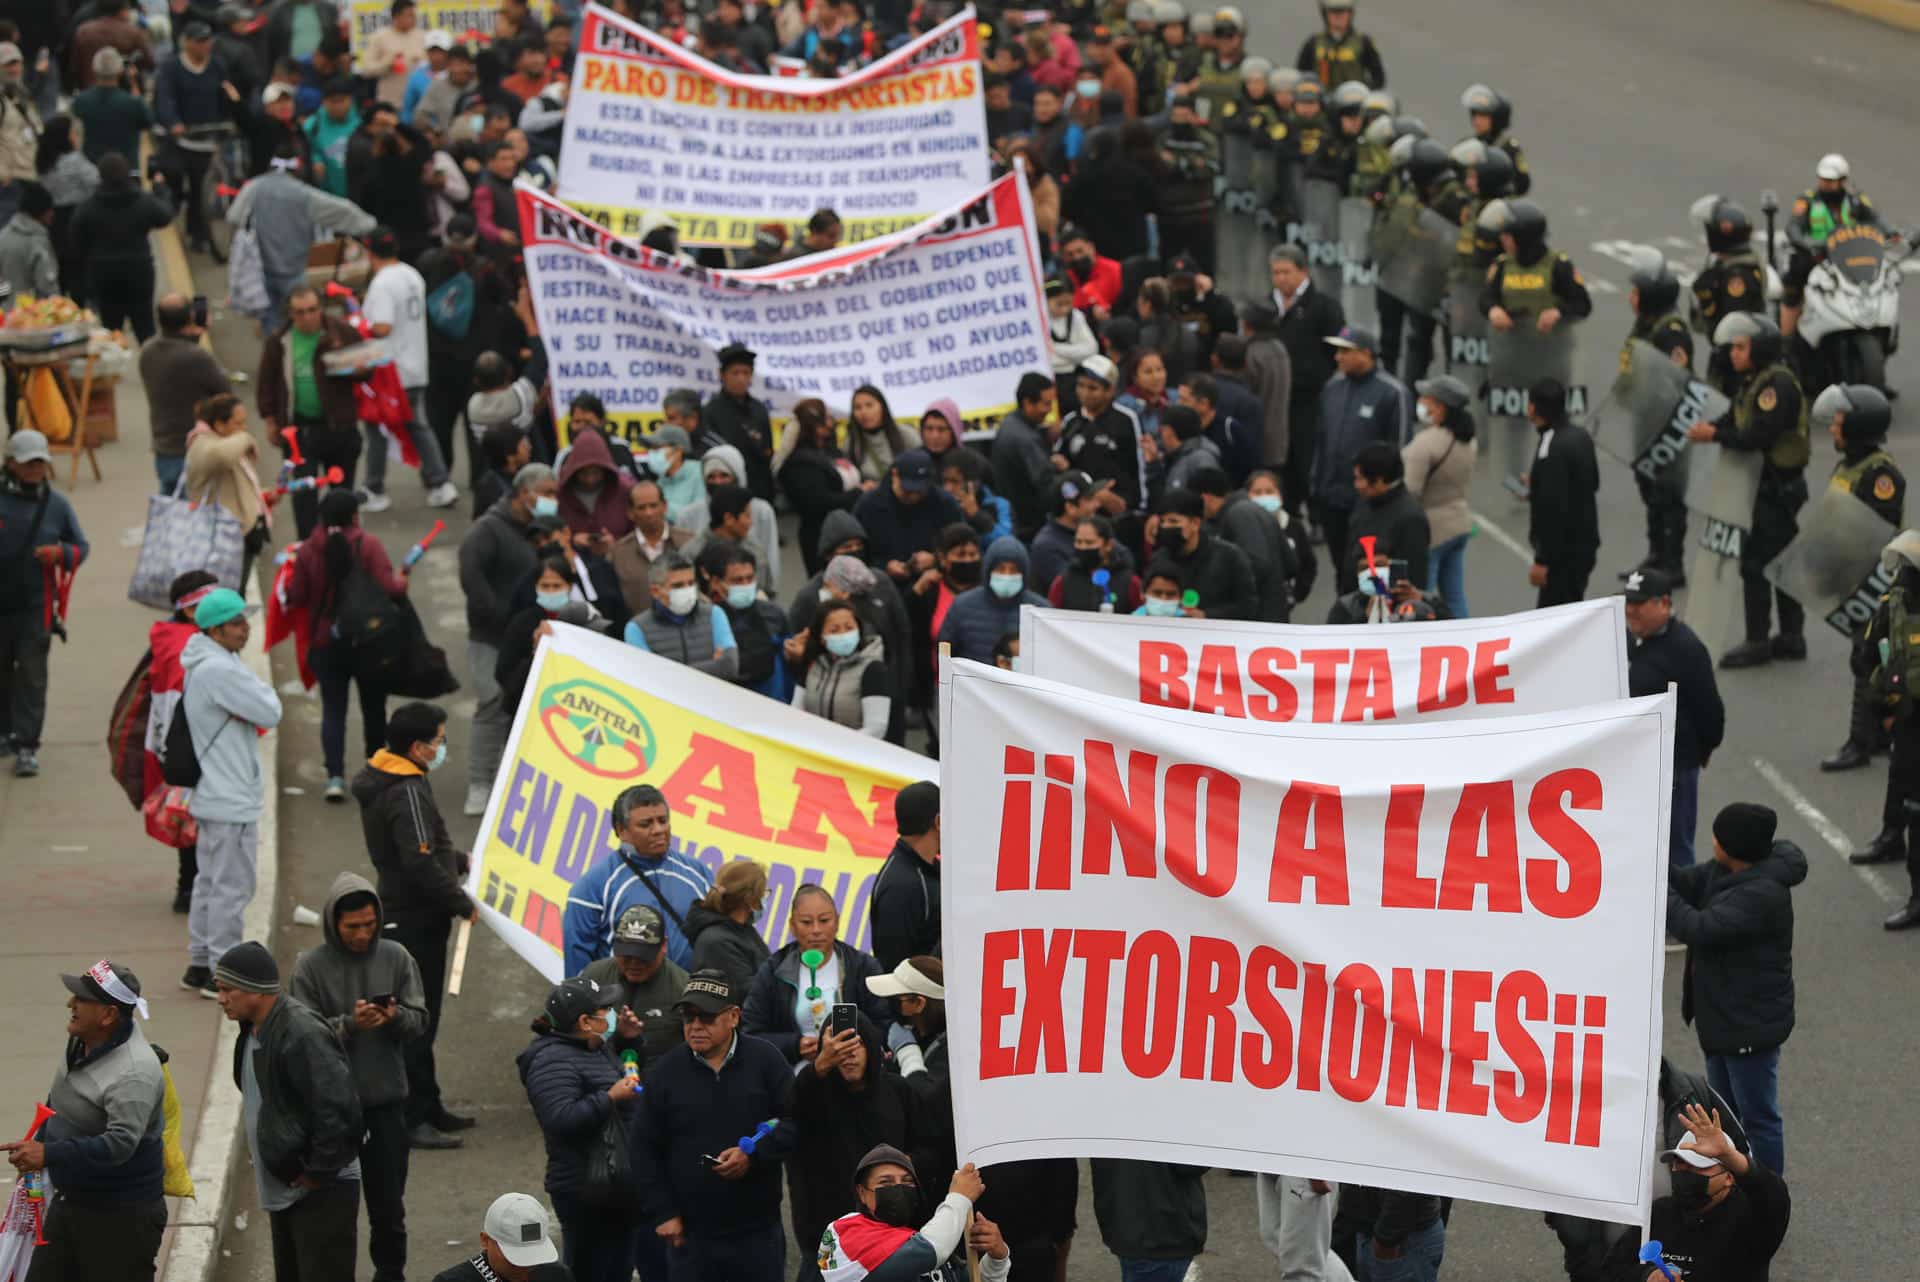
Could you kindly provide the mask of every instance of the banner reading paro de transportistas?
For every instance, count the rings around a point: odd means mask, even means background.
[[[1049,352],[1038,250],[1026,184],[1011,174],[949,212],[902,233],[750,272],[713,271],[642,249],[547,196],[521,187],[520,214],[529,286],[548,353],[556,419],[577,393],[590,392],[604,400],[613,426],[631,440],[660,418],[662,398],[674,388],[691,388],[706,397],[718,389],[718,352],[731,343],[743,343],[757,354],[752,394],[768,401],[777,421],[799,400],[816,396],[843,418],[855,389],[868,384],[881,388],[903,421],[917,421],[919,410],[942,396],[956,400],[969,430],[990,427],[1009,409],[1022,374],[1049,371]]]
[[[1021,622],[1023,668],[1035,676],[1159,706],[1280,723],[1451,720],[1541,712],[1585,705],[1629,696],[1627,638],[1622,598],[1610,597],[1506,616],[1376,626],[1321,626],[1119,615],[1023,608]]]
[[[445,31],[458,42],[490,40],[499,6],[497,0],[417,0],[415,11],[422,31]],[[357,62],[368,39],[374,32],[392,25],[392,0],[351,0],[349,15],[350,48],[353,59]],[[529,0],[528,9],[535,21],[544,24],[548,16],[550,0]]]
[[[842,939],[864,949],[871,932],[865,913],[873,878],[895,838],[892,801],[900,787],[930,774],[930,760],[660,657],[578,628],[558,624],[536,656],[476,841],[467,887],[483,918],[521,957],[552,981],[562,978],[563,917],[572,883],[616,850],[609,817],[613,800],[628,787],[645,782],[661,788],[671,807],[674,847],[718,870],[722,862],[747,857],[768,866],[770,890],[761,926],[773,948],[784,942],[792,894],[798,885],[818,883],[832,893],[841,910]]]
[[[1141,1159],[1325,1178],[1645,1225],[1655,1164],[1674,695],[1670,694],[1525,716],[1449,722],[1284,725],[1159,708],[965,662],[942,664],[943,938],[953,1106],[960,1160],[987,1164],[1057,1155]]]
[[[587,7],[566,108],[557,191],[567,200],[619,233],[635,235],[647,211],[672,215],[684,245],[744,248],[762,224],[783,224],[795,240],[814,211],[829,207],[838,213],[850,243],[900,230],[971,197],[988,184],[990,171],[976,21],[971,8],[871,65],[837,79],[741,75],[725,70],[606,9]]]

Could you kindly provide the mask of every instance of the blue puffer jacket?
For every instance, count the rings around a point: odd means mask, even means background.
[[[549,1194],[578,1192],[584,1183],[587,1159],[595,1150],[613,1104],[606,1091],[620,1075],[620,1070],[605,1047],[590,1047],[582,1039],[540,1031],[516,1058],[516,1065],[545,1141],[548,1158],[544,1185]],[[630,1132],[635,1104],[622,1104]]]
[[[984,663],[993,663],[993,648],[1001,636],[1019,631],[1019,611],[1022,603],[1044,607],[1049,604],[1045,598],[1023,588],[1016,596],[1004,599],[995,595],[986,582],[961,594],[949,608],[936,641],[952,643],[954,656]],[[1005,562],[1018,564],[1024,580],[1029,568],[1027,548],[1015,538],[1008,536],[992,541],[984,558],[984,575],[990,580],[993,566]]]

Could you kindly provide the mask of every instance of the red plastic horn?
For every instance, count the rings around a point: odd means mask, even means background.
[[[281,430],[280,434],[285,442],[290,459],[295,466],[304,465],[305,461],[300,450],[297,437],[297,428],[289,427]]]

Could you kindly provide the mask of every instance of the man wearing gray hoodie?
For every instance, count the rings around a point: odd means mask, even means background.
[[[187,643],[180,659],[186,676],[181,702],[201,775],[188,807],[199,826],[198,867],[189,915],[190,964],[180,984],[215,999],[212,963],[243,939],[243,916],[255,890],[259,822],[264,786],[257,736],[279,724],[283,708],[273,687],[250,671],[240,654],[249,637],[248,607],[238,592],[220,587],[201,599],[193,616],[197,632]]]
[[[407,1087],[403,1045],[423,1034],[429,1025],[426,1000],[416,962],[401,943],[383,936],[384,909],[374,886],[356,873],[344,870],[334,879],[321,913],[324,943],[298,955],[288,991],[325,1020],[348,1053],[366,1132],[360,1150],[362,1185],[369,1227],[369,1252],[376,1282],[397,1282],[404,1277],[407,1242],[403,1204],[409,1165],[408,1133],[404,1115]]]

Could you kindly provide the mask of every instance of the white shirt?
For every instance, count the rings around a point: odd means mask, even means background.
[[[1300,301],[1311,286],[1311,279],[1305,279],[1300,286],[1290,298],[1276,288],[1272,290],[1272,297],[1277,309],[1283,317]]]
[[[382,340],[400,374],[402,385],[409,389],[424,388],[429,382],[425,284],[419,272],[404,263],[394,263],[377,272],[368,286],[363,311],[370,324],[391,326],[388,336]]]
[[[808,989],[815,986],[809,982],[809,973],[803,962],[797,977],[795,1000],[795,1021],[801,1036],[818,1036],[827,1023],[833,1006],[839,999],[840,969],[837,951],[830,947],[825,950],[826,960],[817,972],[818,998],[808,997]]]

